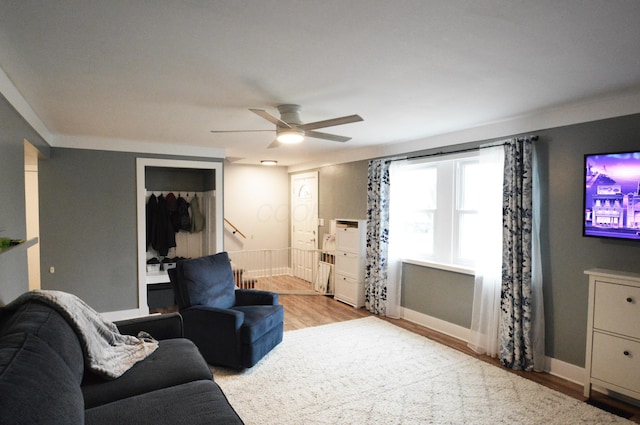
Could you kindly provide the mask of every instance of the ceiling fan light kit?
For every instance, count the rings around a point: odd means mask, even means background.
[[[286,129],[282,129],[277,131],[277,135],[276,139],[281,143],[286,144],[294,144],[302,142],[304,139],[304,135],[305,135],[304,131],[297,128],[290,128]]]

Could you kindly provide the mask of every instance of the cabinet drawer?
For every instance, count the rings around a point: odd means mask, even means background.
[[[364,300],[364,284],[341,274],[336,274],[335,281],[335,290],[334,297],[339,300],[343,301],[356,307],[362,307]]]
[[[356,280],[361,280],[363,273],[363,259],[357,255],[346,252],[336,252],[335,262],[335,266],[336,272],[347,276]]]
[[[640,392],[640,343],[626,339],[604,334],[598,332],[594,332],[593,337],[593,342],[591,376],[595,378],[627,389],[633,391]]]
[[[360,252],[361,246],[361,233],[357,227],[355,228],[336,228],[336,250],[345,251],[356,253]]]
[[[594,317],[594,328],[608,331],[637,338],[640,338],[640,301],[640,288],[624,285],[609,283],[601,281],[596,281],[595,292]]]

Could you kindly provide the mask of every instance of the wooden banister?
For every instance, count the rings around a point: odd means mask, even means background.
[[[245,239],[247,239],[245,235],[234,225],[227,219],[225,217],[224,220],[227,224],[233,228],[233,232],[231,233],[235,234],[237,233]]]

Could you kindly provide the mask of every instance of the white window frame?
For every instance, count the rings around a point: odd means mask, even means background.
[[[438,167],[437,188],[436,192],[437,202],[434,231],[434,254],[430,256],[417,255],[410,251],[403,250],[403,261],[407,263],[436,268],[472,275],[475,273],[475,265],[473,260],[465,260],[460,258],[459,237],[459,229],[460,215],[464,212],[473,212],[477,214],[477,210],[458,210],[461,177],[459,168],[460,164],[479,161],[477,151],[467,152],[412,160],[401,166],[415,168]],[[415,182],[415,187],[420,187],[419,182]],[[392,190],[393,192],[393,177],[391,177]]]

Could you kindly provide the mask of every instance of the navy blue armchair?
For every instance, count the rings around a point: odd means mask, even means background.
[[[168,271],[180,313],[183,318],[184,336],[193,341],[209,364],[236,369],[250,368],[282,341],[283,333],[284,311],[283,306],[278,303],[278,294],[271,292],[236,288],[230,261],[226,251],[216,254],[194,259],[179,261],[174,269]]]

